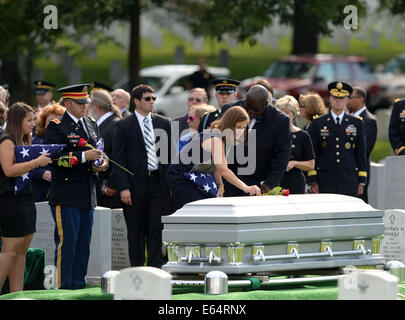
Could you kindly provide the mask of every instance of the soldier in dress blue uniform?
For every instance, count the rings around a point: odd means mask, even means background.
[[[222,114],[222,108],[223,106],[232,102],[236,99],[237,93],[237,86],[241,83],[237,80],[229,79],[222,78],[220,79],[216,79],[211,81],[210,85],[214,86],[215,92],[215,96],[218,103],[218,107],[216,111],[207,114],[201,118],[200,124],[198,130],[199,132],[210,127],[211,123],[220,118]]]
[[[86,104],[90,102],[87,89],[91,86],[88,83],[64,87],[57,90],[62,93],[62,103],[67,109],[60,121],[56,119],[50,122],[44,135],[44,143],[51,144],[64,144],[68,145],[55,158],[62,156],[77,157],[78,165],[61,166],[62,161],[54,161],[53,165],[52,176],[49,198],[49,202],[55,223],[55,263],[57,271],[57,287],[67,289],[80,289],[86,286],[85,278],[87,271],[94,212],[96,204],[96,171],[105,170],[108,164],[105,159],[101,167],[95,168],[93,161],[100,158],[101,154],[99,150],[79,146],[79,139],[83,138],[94,147],[98,138],[98,128],[95,120],[84,116]]]
[[[393,106],[392,111],[390,118],[389,129],[389,139],[392,147],[396,155],[405,155],[405,99],[396,99]]]
[[[51,104],[53,96],[53,91],[55,87],[55,84],[45,81],[41,80],[37,80],[35,81],[34,82],[35,90],[34,90],[38,104],[36,108],[40,109],[45,107]]]
[[[364,192],[364,187],[367,181],[366,149],[366,145],[364,124],[362,120],[358,118],[348,114],[344,111],[349,101],[349,98],[353,90],[351,86],[343,82],[332,82],[327,86],[330,93],[329,101],[331,108],[330,113],[321,116],[314,120],[308,130],[312,140],[316,159],[315,170],[308,172],[308,178],[311,183],[311,193],[335,193],[356,196],[361,196]]]

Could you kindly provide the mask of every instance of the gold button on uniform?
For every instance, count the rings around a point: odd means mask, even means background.
[[[335,161],[338,163],[340,163],[340,160],[338,159]]]
[[[336,145],[336,148],[339,148],[339,145]]]
[[[339,137],[336,137],[336,141],[339,141]]]
[[[336,155],[339,156],[341,154],[338,152],[336,152]]]

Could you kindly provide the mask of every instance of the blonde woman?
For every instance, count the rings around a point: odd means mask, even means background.
[[[299,110],[301,117],[307,120],[307,124],[305,125],[304,130],[307,130],[312,122],[312,120],[322,115],[327,113],[327,111],[323,100],[319,94],[314,92],[310,92],[305,94],[301,94],[299,97]]]
[[[293,124],[298,114],[299,106],[298,102],[293,96],[286,95],[277,100],[276,105],[280,110],[284,112],[289,116],[292,135],[292,140],[290,158],[287,166],[286,171],[280,184],[283,188],[289,188],[291,194],[300,194],[305,193],[305,177],[303,171],[307,172],[313,170],[315,165],[315,158],[312,143],[309,134]]]

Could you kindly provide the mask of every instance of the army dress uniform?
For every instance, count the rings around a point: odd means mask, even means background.
[[[94,209],[97,205],[96,198],[96,174],[92,169],[92,162],[84,159],[84,153],[89,147],[81,147],[78,144],[81,137],[94,147],[98,138],[98,128],[95,120],[87,117],[82,117],[83,122],[79,124],[78,120],[73,115],[66,111],[60,120],[56,119],[50,122],[45,133],[44,142],[48,144],[66,144],[66,147],[54,158],[65,157],[75,157],[79,160],[77,165],[68,165],[64,162],[55,160],[52,165],[52,178],[49,197],[49,203],[55,223],[55,264],[57,271],[57,287],[67,289],[80,289],[86,286],[85,278],[87,271],[94,214]],[[88,103],[89,101],[86,85],[77,85],[58,89],[64,99],[68,98],[80,103]]]
[[[332,115],[333,107],[329,114],[323,115],[313,120],[308,130],[312,140],[315,156],[315,170],[308,171],[308,179],[311,184],[317,183],[319,188],[319,193],[334,193],[355,196],[357,196],[358,188],[359,184],[366,185],[367,179],[366,147],[365,130],[364,124],[361,119],[343,112],[338,115]],[[336,98],[344,98],[350,96],[352,89],[351,85],[341,82],[333,82],[328,85],[329,93]],[[335,120],[334,116],[340,120]]]
[[[392,147],[396,155],[405,155],[405,99],[396,99],[391,112],[389,127],[389,139]]]
[[[211,81],[210,83],[214,88],[217,93],[226,93],[231,94],[235,93],[240,82],[236,80],[230,79],[220,78],[222,79],[216,79]],[[218,107],[217,110],[206,114],[202,116],[199,126],[198,131],[201,132],[205,129],[210,128],[211,124],[215,121],[221,118],[223,114],[222,110]]]

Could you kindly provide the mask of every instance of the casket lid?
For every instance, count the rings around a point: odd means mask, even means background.
[[[162,217],[162,223],[245,223],[268,222],[294,221],[334,219],[383,217],[385,211],[375,209],[359,198],[336,194],[303,194],[301,195],[279,196],[241,197],[213,198],[201,200],[189,203],[171,215]]]

